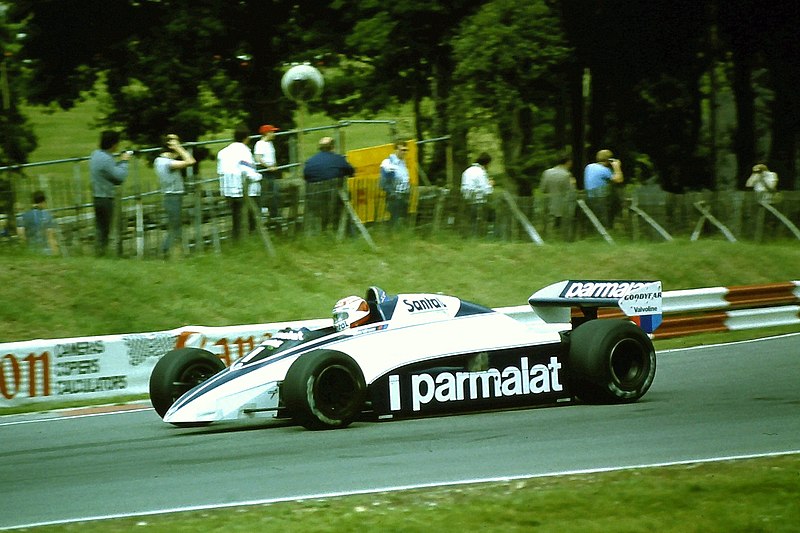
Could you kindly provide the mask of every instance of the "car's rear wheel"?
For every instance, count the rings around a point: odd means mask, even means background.
[[[570,335],[569,361],[572,379],[572,384],[575,395],[583,401],[594,403],[624,403],[636,401],[648,391],[654,379],[656,367],[655,351],[651,340],[639,327],[625,319],[610,319],[608,320],[592,320],[577,327]]]
[[[217,356],[206,350],[195,348],[180,348],[166,353],[156,364],[151,374],[149,384],[150,399],[156,411],[162,418],[177,399],[192,388],[208,379],[226,367],[224,362]]]
[[[304,427],[312,430],[344,428],[350,425],[363,408],[367,391],[364,377],[358,364],[349,356],[340,352],[321,350],[302,355],[291,365],[281,386],[281,394],[289,415],[298,423]]]

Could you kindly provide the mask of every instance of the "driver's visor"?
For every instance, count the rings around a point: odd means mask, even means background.
[[[349,315],[348,311],[337,311],[333,313],[333,322],[335,326],[337,331],[340,331],[346,328]]]

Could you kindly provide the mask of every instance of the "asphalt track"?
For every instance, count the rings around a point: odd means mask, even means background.
[[[798,451],[800,447],[800,334],[756,341],[659,353],[656,381],[648,394],[638,403],[619,406],[565,405],[560,407],[375,423],[358,423],[342,431],[310,432],[294,426],[259,421],[181,430],[164,424],[151,409],[81,417],[29,415],[0,418],[0,528],[208,506],[298,498],[328,493],[360,492],[401,487],[549,474]]]

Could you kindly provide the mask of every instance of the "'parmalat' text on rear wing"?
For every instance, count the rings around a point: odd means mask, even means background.
[[[660,281],[626,280],[566,280],[544,287],[529,297],[529,303],[538,316],[548,323],[559,323],[572,322],[575,328],[580,322],[597,318],[597,310],[602,307],[618,307],[647,333],[652,333],[662,322],[662,286]],[[580,308],[584,316],[574,319],[570,309],[574,307]]]

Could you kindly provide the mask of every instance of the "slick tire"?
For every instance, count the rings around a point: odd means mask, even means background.
[[[225,365],[219,357],[206,350],[195,348],[180,348],[166,353],[156,364],[151,374],[149,382],[149,390],[151,402],[156,411],[162,418],[175,401],[187,391],[224,369]]]
[[[291,365],[282,384],[281,393],[289,414],[297,423],[310,430],[337,429],[349,426],[363,409],[367,392],[364,376],[358,364],[349,356],[340,352],[321,350],[302,355]]]
[[[654,379],[656,368],[656,359],[654,347],[650,339],[639,327],[627,320],[621,319],[600,319],[587,322],[577,327],[570,335],[569,362],[571,371],[573,392],[578,398],[587,403],[627,403],[636,401],[648,391]]]

